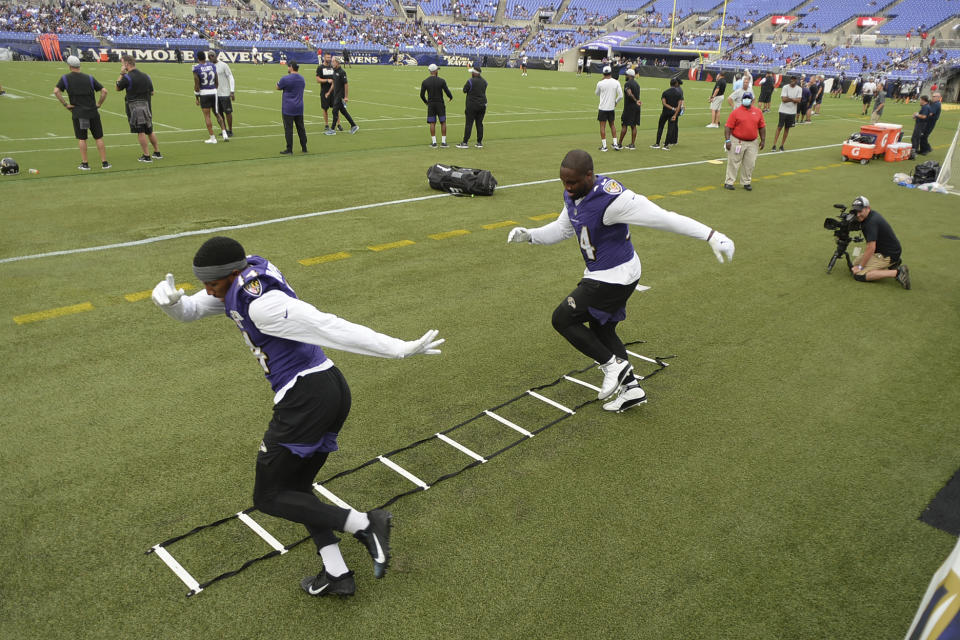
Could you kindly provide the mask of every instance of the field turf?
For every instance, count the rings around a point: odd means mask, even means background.
[[[460,150],[464,69],[442,70],[453,90],[447,150],[432,150],[417,93],[424,69],[352,66],[349,110],[361,126],[357,135],[322,136],[318,93],[306,96],[310,154],[283,158],[277,82],[284,67],[233,65],[238,87],[233,141],[207,146],[187,65],[141,65],[155,82],[154,116],[164,160],[142,165],[115,91],[103,107],[110,170],[81,173],[69,116],[49,95],[64,66],[50,63],[0,64],[0,156],[14,156],[24,172],[0,179],[0,272],[5,290],[0,336],[8,354],[1,431],[0,634],[8,638],[902,638],[929,580],[956,540],[918,521],[919,512],[958,468],[958,199],[898,187],[891,177],[915,163],[841,163],[839,143],[866,122],[858,100],[824,98],[822,115],[790,132],[786,152],[760,154],[752,193],[723,191],[722,130],[705,129],[710,84],[688,82],[679,145],[667,152],[650,149],[664,80],[642,80],[643,116],[636,151],[597,153],[595,76],[491,69],[485,149]],[[353,388],[354,408],[323,478],[439,431],[588,363],[550,328],[551,311],[577,283],[583,265],[574,241],[546,248],[505,244],[509,227],[543,225],[562,205],[557,168],[573,147],[592,151],[597,168],[662,205],[719,229],[737,242],[733,263],[719,265],[705,242],[642,228],[632,230],[649,290],[634,294],[619,333],[645,355],[678,356],[645,386],[651,402],[621,415],[608,415],[595,403],[488,463],[395,504],[394,563],[385,580],[374,580],[366,551],[347,537],[342,546],[359,585],[352,600],[308,599],[297,582],[320,565],[308,543],[186,599],[183,585],[148,547],[250,506],[256,449],[270,414],[271,393],[231,322],[220,318],[181,326],[153,307],[148,291],[168,272],[197,289],[189,267],[195,250],[217,227],[279,266],[300,296],[329,312],[408,340],[436,327],[447,341],[440,356],[390,361],[330,351]],[[835,245],[822,220],[863,193],[896,229],[914,278],[911,292],[891,281],[857,284],[842,264],[824,273]],[[270,549],[237,520],[170,546],[171,553],[202,582]],[[431,197],[425,169],[439,161],[492,170],[502,187],[492,198]],[[330,487],[357,508],[370,508],[413,485],[379,464]],[[396,461],[430,480],[470,460],[438,442]],[[511,408],[508,417],[531,430],[560,416],[558,411],[531,398]],[[494,451],[517,435],[489,421],[462,438],[481,452]],[[934,159],[942,161],[959,113],[947,110],[932,137]],[[570,406],[590,399],[589,390],[569,384],[543,392]],[[286,544],[303,537],[299,526],[253,514]],[[888,102],[886,121],[909,125],[915,106]],[[117,64],[83,66],[110,88]]]

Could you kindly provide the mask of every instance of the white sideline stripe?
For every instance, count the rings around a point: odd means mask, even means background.
[[[239,511],[236,516],[272,547],[283,554],[287,552],[287,548],[255,521],[247,514]]]
[[[562,376],[567,380],[585,387],[598,392],[600,391],[600,388],[595,386],[591,384],[573,377],[566,375]]]
[[[181,580],[184,584],[190,588],[192,593],[199,593],[202,589],[197,580],[193,578],[191,574],[185,570],[183,566],[163,547],[157,545],[151,549]]]
[[[383,456],[378,456],[378,459],[384,464],[412,482],[426,490],[430,487],[422,480],[387,458]]]
[[[478,461],[484,464],[487,460],[467,447],[441,433],[435,433],[436,437]]]
[[[645,361],[657,364],[662,364],[664,367],[669,366],[669,363],[663,362],[662,363],[654,359],[635,353],[631,351],[627,350],[627,354]]]
[[[313,488],[333,503],[342,508],[354,510],[351,506],[334,494],[324,487],[319,483],[314,483]]]
[[[248,223],[187,231],[174,234],[168,234],[139,240],[88,247],[47,252],[0,259],[0,264],[43,258],[131,247],[194,236],[258,227],[278,223],[286,222],[339,213],[369,209],[453,196],[449,192],[425,196],[407,198],[294,215]],[[689,162],[604,172],[605,176],[699,165],[708,163],[713,160],[700,160]],[[553,178],[499,186],[496,189],[507,189],[516,187],[531,186],[559,182],[559,178]],[[841,146],[836,144],[832,144],[787,151],[794,152],[816,150]]]
[[[542,401],[570,414],[570,415],[574,415],[575,411],[572,410],[559,403],[537,393],[529,389],[526,393]]]
[[[484,413],[492,418],[513,429],[529,438],[534,436],[535,435],[528,431],[508,420],[489,410],[485,410]]]

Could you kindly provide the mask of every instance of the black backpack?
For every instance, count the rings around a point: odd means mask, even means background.
[[[939,173],[940,167],[939,163],[932,161],[926,161],[915,166],[912,178],[912,184],[917,185],[935,182]]]
[[[497,181],[488,170],[466,168],[450,165],[435,164],[426,171],[429,183],[432,188],[450,193],[457,196],[479,195],[486,196],[492,195],[497,185]]]

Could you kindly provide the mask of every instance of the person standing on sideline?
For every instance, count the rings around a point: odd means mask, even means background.
[[[286,146],[280,155],[292,155],[292,132],[295,125],[303,154],[307,152],[307,137],[304,125],[303,115],[304,111],[303,98],[305,86],[305,79],[298,73],[299,65],[294,61],[288,61],[287,65],[288,71],[286,75],[277,82],[276,89],[282,91],[282,117]]]
[[[772,150],[777,151],[777,142],[782,130],[783,132],[783,138],[779,150],[784,152],[784,147],[789,131],[796,123],[796,118],[797,108],[802,98],[802,89],[797,83],[797,77],[792,75],[789,79],[789,84],[781,88],[781,102],[778,112],[779,119]]]
[[[465,149],[469,147],[468,143],[472,133],[473,124],[476,124],[477,134],[476,148],[483,148],[483,138],[484,134],[483,121],[485,114],[487,101],[486,97],[487,81],[481,77],[481,68],[471,67],[471,77],[463,87],[463,91],[466,95],[465,104],[465,117],[464,134],[462,142],[456,145],[459,149]]]
[[[351,126],[349,134],[354,134],[360,129],[346,109],[346,104],[349,100],[349,88],[346,71],[340,64],[338,57],[333,57],[331,61],[333,72],[331,88],[327,91],[331,99],[331,104],[333,112],[333,121],[331,127],[324,132],[325,135],[335,135],[337,130],[343,131],[338,121],[341,113]]]
[[[257,452],[253,497],[255,509],[304,525],[315,543],[323,565],[319,574],[302,579],[299,586],[311,596],[352,595],[355,589],[354,573],[347,568],[334,531],[350,533],[364,545],[374,561],[374,577],[383,578],[390,563],[391,513],[378,508],[365,513],[324,503],[314,494],[313,481],[331,452],[338,450],[337,439],[349,413],[352,398],[345,378],[324,351],[324,347],[365,355],[399,359],[421,354],[437,355],[443,341],[433,329],[416,341],[403,341],[321,311],[297,297],[277,267],[259,255],[247,255],[239,241],[217,236],[202,243],[193,260],[193,271],[205,290],[189,296],[176,287],[171,273],[151,292],[154,303],[170,317],[183,323],[223,314],[237,326],[273,390],[273,415]]]
[[[881,87],[877,92],[873,103],[873,107],[870,118],[872,123],[877,123],[882,116],[885,104],[886,96],[886,91],[881,82]]]
[[[154,90],[150,76],[136,69],[135,61],[131,55],[123,55],[121,59],[121,74],[116,82],[116,91],[125,91],[125,108],[131,132],[137,134],[142,153],[138,162],[150,163],[155,159],[162,159],[157,138],[153,130],[151,101]],[[148,154],[148,139],[153,148],[152,156]]]
[[[929,114],[926,124],[922,140],[923,147],[920,154],[925,155],[932,152],[932,147],[929,142],[930,136],[934,129],[940,116],[942,107],[942,94],[938,91],[931,93],[931,98],[928,104]]]
[[[814,100],[814,115],[820,115],[825,85],[825,77],[823,74],[816,76],[816,81],[817,85]]]
[[[521,68],[521,72],[522,77],[527,77],[527,69],[528,57],[524,52],[521,53],[520,62]]]
[[[582,75],[584,66],[584,57],[582,56],[578,56],[577,61],[577,70],[576,75]]]
[[[915,125],[911,138],[911,144],[917,155],[925,155],[932,150],[927,140],[929,125],[931,117],[931,110],[928,96],[922,94],[919,99],[920,105],[919,111],[913,114]]]
[[[259,56],[257,47],[254,45],[251,49],[251,60],[256,64],[262,64],[262,58]]]
[[[333,85],[333,78],[334,72],[331,60],[331,54],[324,52],[321,63],[316,69],[316,80],[320,87],[321,105],[324,121],[324,131],[330,130],[328,112],[331,106],[331,100],[328,94]]]
[[[667,128],[666,136],[662,149],[668,151],[670,150],[670,145],[676,143],[678,139],[678,118],[683,105],[683,96],[679,86],[679,81],[676,77],[670,80],[670,87],[662,93],[661,98],[662,110],[658,124],[657,134],[655,143],[650,148],[661,148],[660,143],[665,124]]]
[[[62,76],[55,86],[53,93],[57,100],[71,112],[72,121],[81,157],[81,163],[77,168],[82,171],[89,171],[87,140],[89,134],[93,136],[100,159],[102,169],[110,169],[112,165],[107,161],[101,120],[98,111],[107,97],[108,91],[94,77],[80,72],[80,59],[72,55],[67,58],[69,73]],[[69,102],[61,95],[65,90],[68,94]],[[99,101],[96,97],[99,92]]]
[[[600,98],[597,118],[599,122],[601,143],[599,150],[603,152],[608,151],[606,137],[606,126],[609,122],[611,133],[612,145],[615,150],[619,151],[620,147],[618,142],[615,121],[615,114],[616,106],[624,97],[623,91],[618,81],[612,78],[612,70],[609,64],[602,68],[603,78],[596,85],[595,94]]]
[[[574,236],[577,240],[586,266],[579,284],[554,310],[552,320],[553,328],[580,352],[600,363],[603,379],[598,395],[600,401],[617,396],[603,405],[603,410],[620,412],[645,401],[646,395],[634,375],[625,347],[616,332],[617,324],[626,318],[626,303],[635,290],[641,274],[641,262],[631,242],[630,225],[654,228],[707,241],[719,261],[733,260],[734,243],[724,235],[690,218],[665,210],[611,178],[594,174],[592,157],[583,150],[572,150],[565,156],[560,168],[560,179],[564,187],[564,206],[556,221],[535,229],[516,227],[508,235],[507,243],[554,244]]]
[[[635,79],[636,71],[629,67],[626,72],[627,79],[623,88],[624,98],[624,105],[621,120],[621,131],[617,147],[623,149],[634,150],[637,132],[637,126],[640,122],[641,110],[640,89]],[[631,140],[629,145],[623,148],[623,141],[629,128],[631,132]]]
[[[201,108],[205,124],[210,137],[204,142],[208,144],[217,144],[217,139],[213,132],[211,117],[211,109],[215,109],[217,101],[217,95],[218,79],[215,65],[206,61],[206,52],[200,51],[195,55],[198,62],[192,69],[194,84],[194,91],[197,105]],[[224,141],[229,140],[224,133]]]
[[[863,108],[861,115],[866,115],[868,111],[874,94],[877,89],[872,77],[867,79],[867,81],[861,86]]]
[[[220,60],[217,53],[213,52],[210,56],[210,61],[215,65],[218,80],[217,89],[217,100],[215,113],[222,130],[224,140],[228,140],[233,137],[232,125],[233,119],[233,113],[232,104],[235,99],[235,81],[230,67],[224,60]]]
[[[741,105],[732,111],[725,124],[725,147],[728,157],[724,189],[734,190],[734,183],[739,172],[742,187],[748,191],[752,190],[752,175],[758,153],[765,146],[765,122],[761,110],[752,105],[753,93],[748,91],[741,96]]]
[[[441,140],[440,147],[448,147],[446,140],[446,115],[443,95],[446,94],[448,100],[452,102],[453,96],[448,87],[446,81],[438,76],[439,67],[435,64],[429,64],[428,69],[430,75],[422,82],[420,90],[420,99],[427,107],[427,120],[430,130],[432,148],[437,148],[436,129],[437,120],[441,125]]]
[[[775,76],[768,71],[760,81],[760,92],[756,106],[763,112],[769,111],[772,94],[775,88],[776,80]]]
[[[726,79],[721,72],[717,77],[714,88],[708,101],[710,106],[711,114],[711,123],[705,126],[708,128],[719,128],[720,111],[722,107],[723,99],[727,84]]]

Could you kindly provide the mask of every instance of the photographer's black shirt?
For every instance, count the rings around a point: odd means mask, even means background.
[[[861,224],[862,231],[866,242],[876,242],[876,248],[875,252],[883,255],[894,261],[899,260],[901,256],[901,246],[890,225],[876,210],[871,210]]]

